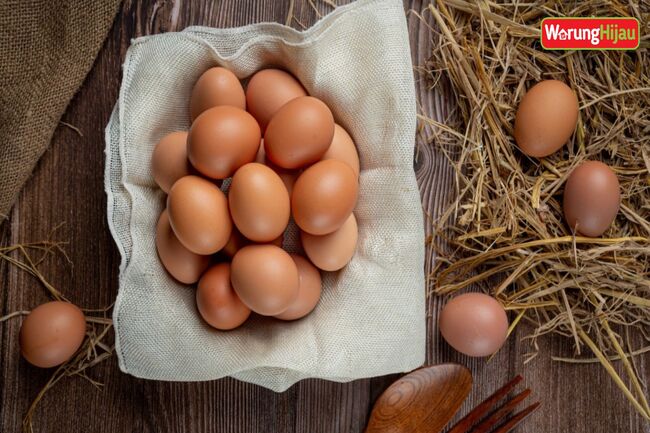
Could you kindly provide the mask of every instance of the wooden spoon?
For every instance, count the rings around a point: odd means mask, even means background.
[[[472,376],[468,369],[460,365],[454,364],[444,364],[421,368],[406,375],[396,381],[377,399],[371,414],[366,433],[439,433],[456,413],[470,392],[472,384]]]

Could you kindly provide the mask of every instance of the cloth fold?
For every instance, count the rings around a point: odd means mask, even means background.
[[[88,0],[33,0],[27,1],[0,1],[0,223],[6,218],[22,187],[31,174],[36,164],[47,148],[59,121],[67,106],[89,72],[115,17],[120,0],[104,0],[99,2]]]

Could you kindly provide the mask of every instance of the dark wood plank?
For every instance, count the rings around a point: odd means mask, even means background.
[[[184,0],[166,1],[125,0],[94,68],[62,119],[80,128],[83,138],[63,125],[57,130],[50,150],[45,155],[12,212],[9,222],[0,227],[1,245],[46,238],[50,230],[61,222],[66,222],[56,238],[70,241],[67,250],[75,268],[56,258],[45,262],[43,273],[73,301],[88,308],[111,304],[117,293],[117,269],[120,259],[107,229],[103,177],[103,130],[118,93],[122,61],[132,37],[182,29],[188,25],[235,26],[264,21],[285,22],[290,0],[226,0],[218,1]],[[64,380],[43,402],[35,418],[36,432],[326,432],[362,432],[374,400],[397,376],[361,380],[345,384],[306,379],[281,395],[231,379],[202,383],[165,383],[140,380],[120,373],[115,358],[91,370],[91,375],[107,384],[99,391],[80,378]],[[444,300],[429,298],[427,364],[454,361],[470,366],[475,378],[474,390],[461,412],[465,413],[519,371],[527,377],[526,383],[545,404],[519,431],[546,433],[560,431],[599,433],[650,431],[650,426],[634,414],[604,371],[597,366],[575,366],[550,362],[548,354],[571,355],[571,341],[555,338],[541,340],[541,356],[526,367],[522,365],[527,346],[518,340],[524,335],[520,331],[490,363],[459,356],[440,339],[436,329],[436,315]],[[51,373],[31,367],[18,356],[19,319],[0,325],[0,431],[19,431],[24,411]],[[436,219],[447,201],[452,171],[435,147],[419,137],[417,144],[418,156],[415,163],[425,213]],[[34,306],[47,299],[37,282],[3,263],[0,268],[3,291],[0,300],[0,314]],[[425,78],[416,74],[420,111],[426,115],[443,121],[449,110],[446,96],[450,90],[442,86],[431,92]],[[429,31],[413,13],[408,15],[414,65],[421,65],[428,57],[433,39]],[[320,0],[313,0],[317,13],[308,0],[295,0],[293,27],[309,25],[332,8]],[[650,377],[650,356],[646,356],[638,362],[641,375]],[[405,9],[422,10],[427,0],[405,0]],[[431,269],[434,258],[431,249],[428,253],[427,272]]]
[[[116,98],[120,80],[120,68],[126,45],[134,33],[126,28],[127,20],[118,20],[112,29],[98,59],[84,85],[68,108],[63,120],[79,127],[83,137],[63,125],[56,130],[52,145],[38,165],[35,174],[26,186],[10,217],[11,236],[7,243],[45,240],[50,230],[59,224],[65,223],[56,234],[56,239],[70,242],[66,248],[74,267],[68,266],[62,258],[50,260],[42,266],[43,273],[74,302],[84,307],[95,308],[111,304],[117,292],[117,273],[119,258],[108,231],[105,215],[106,200],[103,191],[103,131]],[[108,384],[103,390],[96,390],[80,377],[63,381],[56,390],[44,399],[36,415],[35,431],[73,432],[98,430],[111,431],[140,430],[144,409],[143,383],[118,373],[116,358],[92,370],[91,376]],[[18,356],[18,337],[19,321],[13,320],[2,327],[2,349],[8,351],[2,358],[0,431],[18,432],[24,415],[30,403],[53,372],[32,367]],[[47,299],[37,282],[12,268],[8,272],[2,307],[3,312],[32,308]]]

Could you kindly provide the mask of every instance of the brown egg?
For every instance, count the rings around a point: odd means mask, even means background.
[[[282,180],[290,196],[291,196],[294,184],[298,176],[298,170],[290,170],[282,168],[272,163],[266,156],[264,149],[264,141],[262,138],[262,142],[258,151],[255,161],[256,162],[263,164],[274,170]]]
[[[322,235],[331,233],[341,227],[351,214],[356,204],[358,192],[358,179],[352,169],[345,163],[335,160],[325,160],[317,163],[305,170],[298,178],[294,186],[293,193],[291,198],[292,214],[296,223],[303,231],[315,235]]]
[[[240,109],[228,106],[218,106],[207,110],[197,117],[190,129],[188,139],[188,157],[193,166],[202,174],[208,177],[216,179],[224,179],[233,175],[236,170],[243,165],[254,160],[260,144],[261,134],[259,126],[253,117],[248,113]]]
[[[597,237],[603,234],[615,219],[619,209],[621,199],[619,182],[615,173],[606,165],[597,161],[585,161],[571,172],[565,185],[563,205],[565,218],[570,228],[585,236]]]
[[[228,263],[220,263],[210,268],[201,278],[199,282],[196,294],[196,301],[199,312],[203,319],[211,326],[220,330],[230,330],[238,327],[245,322],[250,315],[251,311],[239,298],[233,289],[230,281],[231,271],[231,265]]]
[[[508,327],[508,320],[505,310],[497,300],[490,296],[480,293],[468,293],[457,296],[448,302],[441,311],[439,321],[439,328],[443,337],[454,349],[469,356],[478,357],[488,356],[496,352],[506,340]]]
[[[294,169],[306,166],[319,160],[325,153],[331,144],[334,134],[334,121],[332,113],[324,103],[314,97],[304,96],[292,100],[283,106],[273,117],[269,123],[264,136],[265,152],[270,161],[283,168]]]
[[[266,69],[258,72],[251,77],[246,90],[246,95],[247,109],[258,121],[263,132],[274,114],[286,103],[295,98],[308,95],[298,80],[290,74],[284,71],[276,69]]]
[[[179,241],[188,249],[196,254],[207,255],[215,253],[226,245],[230,237],[232,228],[227,199],[221,190],[211,182],[197,176],[186,176],[177,181],[170,190],[167,201],[167,207],[170,224]]]
[[[347,220],[340,228],[333,232],[325,235],[317,236],[305,232],[301,232],[301,241],[306,254],[314,265],[325,271],[336,271],[342,268],[349,263],[355,253],[358,237],[358,229],[355,215],[351,213]]]
[[[298,295],[295,301],[291,304],[289,308],[275,317],[282,320],[295,320],[303,317],[309,314],[316,306],[320,299],[322,283],[320,273],[317,268],[313,266],[310,262],[303,257],[296,254],[290,254],[297,266],[299,277],[299,284]]]
[[[240,249],[232,260],[231,271],[231,282],[240,299],[252,310],[261,315],[270,316],[277,315],[288,309],[298,296],[299,280],[298,270],[294,261],[288,253],[275,245],[250,245]]]
[[[162,190],[167,193],[175,181],[186,175],[190,174],[191,166],[187,158],[187,137],[188,133],[183,131],[178,131],[165,135],[157,144],[152,155],[152,173],[155,181]]]
[[[190,114],[192,120],[196,119],[201,113],[210,108],[217,106],[232,106],[244,110],[246,109],[246,97],[242,85],[234,73],[222,67],[214,67],[209,69],[200,76],[193,88],[190,99]]]
[[[233,177],[228,196],[232,219],[239,231],[247,238],[256,242],[269,242],[282,235],[288,224],[290,215],[290,201],[288,193],[281,179],[271,168],[259,163],[249,163],[240,168]]]
[[[321,159],[323,160],[332,159],[338,160],[347,163],[353,170],[358,177],[360,170],[360,165],[358,153],[355,145],[349,134],[339,125],[335,123],[335,130],[332,142],[328,149]]]
[[[192,284],[198,281],[202,274],[208,267],[210,260],[210,256],[196,254],[190,251],[181,244],[174,233],[169,223],[167,210],[163,210],[158,221],[156,233],[156,246],[159,258],[164,267],[172,277],[184,284]]]
[[[80,347],[84,339],[86,331],[86,322],[84,314],[78,307],[67,302],[56,301],[43,304],[32,310],[22,323],[19,337],[22,356],[28,361],[35,366],[43,368],[50,368],[62,364],[71,358]]]
[[[524,96],[521,101],[515,117],[514,136],[518,146],[526,155],[534,157],[545,157],[560,149],[569,139],[576,127],[579,109],[577,97],[570,87],[560,81],[552,80],[547,80],[534,85]]]

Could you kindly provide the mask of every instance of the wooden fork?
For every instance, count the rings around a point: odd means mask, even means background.
[[[439,433],[454,416],[469,394],[472,386],[472,376],[468,369],[458,364],[443,364],[418,369],[400,378],[387,388],[377,400],[372,411],[365,433]],[[505,433],[512,430],[540,405],[539,401],[516,414],[512,415],[515,407],[531,394],[530,388],[525,390],[508,401],[492,413],[488,414],[523,378],[519,375],[479,405],[446,433],[488,433],[494,426],[498,428],[491,433]]]
[[[500,400],[513,390],[517,384],[523,380],[522,376],[518,375],[513,379],[481,403],[450,429],[447,433],[488,433],[494,426],[498,426],[491,433],[506,433],[512,430],[540,406],[541,402],[535,402],[518,413],[513,414],[514,408],[531,394],[531,390],[528,388],[513,397],[488,415],[489,411],[497,406]]]

